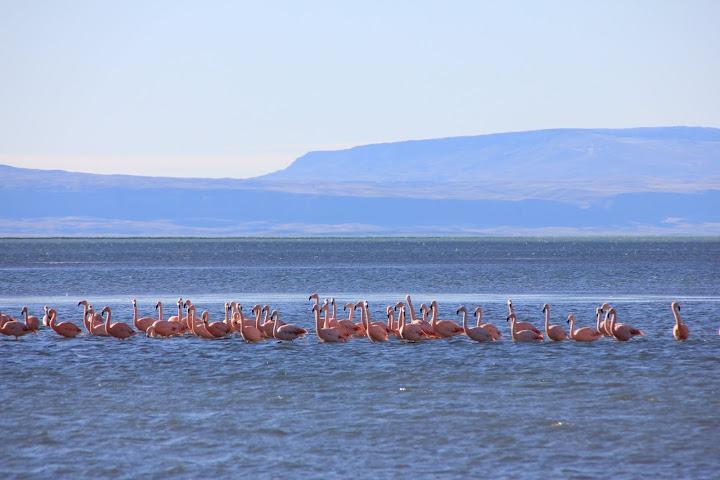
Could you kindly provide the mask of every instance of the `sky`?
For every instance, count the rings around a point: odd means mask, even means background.
[[[0,163],[29,168],[47,168],[102,173],[196,177],[251,177],[283,168],[306,152],[388,141],[562,127],[618,127],[680,125],[720,127],[720,1],[370,1],[81,1],[0,1]]]

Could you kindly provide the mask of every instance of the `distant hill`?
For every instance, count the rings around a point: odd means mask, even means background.
[[[209,235],[454,234],[720,234],[720,129],[680,127],[610,130],[561,129],[379,144],[335,151],[307,153],[284,170],[252,179],[199,179],[90,174],[0,166],[0,235]]]

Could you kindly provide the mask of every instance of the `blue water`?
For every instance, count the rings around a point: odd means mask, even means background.
[[[361,239],[239,240],[5,240],[0,240],[0,311],[16,315],[24,304],[40,317],[44,303],[57,308],[59,320],[81,321],[77,301],[85,297],[97,307],[112,306],[114,320],[131,320],[130,298],[138,298],[142,315],[152,314],[158,298],[171,306],[180,295],[221,319],[223,302],[268,303],[281,310],[284,319],[311,328],[308,294],[314,290],[343,302],[368,298],[374,319],[383,319],[384,307],[412,292],[416,305],[437,298],[442,318],[454,318],[457,306],[483,304],[487,319],[507,331],[505,300],[512,298],[520,319],[542,323],[542,303],[551,303],[554,324],[573,310],[582,326],[593,323],[595,306],[605,300],[617,307],[619,320],[642,328],[647,335],[624,344],[606,339],[590,344],[475,344],[464,338],[415,344],[356,340],[344,345],[319,344],[312,335],[293,344],[245,344],[238,338],[208,342],[194,338],[160,340],[135,337],[125,342],[96,336],[65,340],[46,330],[19,339],[1,338],[0,402],[6,408],[0,418],[1,478],[167,477],[385,478],[389,477],[638,478],[716,478],[720,460],[720,240]],[[679,300],[692,338],[683,344],[672,340],[669,302]]]

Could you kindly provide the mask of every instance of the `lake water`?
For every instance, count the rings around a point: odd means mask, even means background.
[[[44,303],[57,308],[59,320],[81,321],[78,299],[86,298],[98,308],[112,306],[114,320],[131,321],[131,297],[138,298],[141,315],[152,315],[158,298],[171,306],[178,296],[188,297],[214,319],[222,319],[223,302],[268,303],[281,310],[284,319],[311,328],[308,294],[314,291],[344,302],[367,298],[374,318],[384,320],[384,307],[412,292],[416,305],[437,298],[442,318],[454,318],[459,304],[484,306],[486,319],[501,327],[507,339],[491,345],[476,344],[465,338],[409,344],[394,340],[382,345],[358,339],[342,345],[319,344],[313,334],[293,344],[244,344],[238,337],[214,342],[191,338],[160,340],[138,336],[127,341],[96,337],[60,338],[48,330],[16,340],[1,337],[0,403],[5,407],[0,419],[0,477],[225,478],[389,478],[509,477],[516,478],[717,478],[720,461],[720,240],[358,239],[284,239],[22,240],[0,239],[0,310],[18,316],[23,304],[40,317]],[[519,318],[542,324],[542,303],[551,303],[553,323],[561,323],[572,310],[582,326],[594,323],[594,307],[606,300],[616,306],[619,320],[642,328],[647,335],[622,344],[605,338],[592,344],[512,344],[505,321],[507,298],[512,298]],[[673,341],[670,301],[679,300],[692,337],[683,343]]]

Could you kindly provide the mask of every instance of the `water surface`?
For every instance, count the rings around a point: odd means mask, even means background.
[[[238,300],[247,306],[263,301],[281,310],[284,319],[310,328],[308,293],[315,290],[344,302],[368,298],[374,319],[382,319],[384,307],[413,292],[417,304],[437,298],[443,318],[454,318],[457,305],[484,305],[487,319],[505,328],[506,298],[512,297],[520,318],[540,324],[542,303],[551,303],[554,324],[573,311],[584,326],[594,321],[593,308],[602,301],[614,303],[622,321],[641,327],[648,335],[624,344],[604,339],[593,344],[475,344],[464,338],[410,345],[395,340],[379,346],[360,339],[344,345],[318,344],[314,335],[292,344],[246,345],[238,338],[208,342],[193,338],[158,340],[137,337],[125,342],[91,336],[66,341],[47,331],[20,339],[0,338],[4,361],[0,398],[7,411],[0,419],[3,478],[112,477],[307,477],[341,478],[502,476],[519,478],[592,477],[713,478],[720,466],[720,336],[720,242],[712,240],[360,239],[217,240],[175,239],[135,240],[82,240],[0,240],[0,310],[16,314],[25,303],[39,316],[45,303],[57,307],[60,319],[80,322],[79,298],[87,298],[97,307],[112,306],[114,319],[130,321],[130,298],[138,297],[142,315],[154,314],[153,304],[159,299],[170,305],[182,294],[220,320],[223,301]],[[669,302],[678,299],[692,335],[687,343],[672,341]]]

